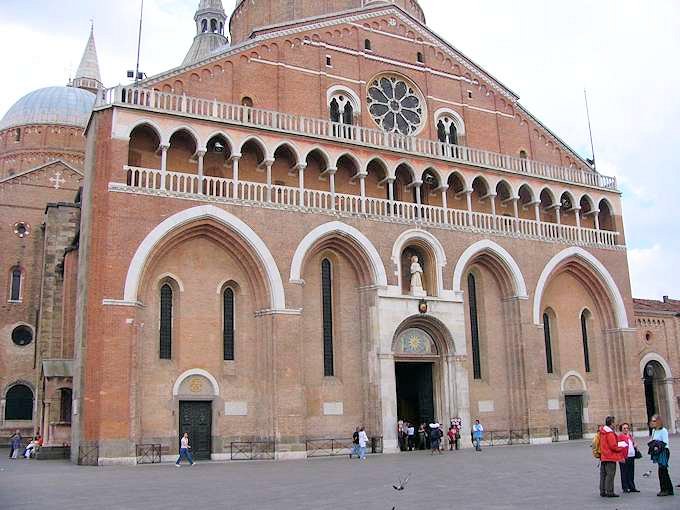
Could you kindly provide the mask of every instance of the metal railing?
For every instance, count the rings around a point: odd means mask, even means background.
[[[308,458],[322,457],[345,456],[351,454],[353,447],[353,442],[352,438],[331,438],[329,439],[310,439],[306,440],[306,450]],[[371,437],[370,442],[366,449],[366,454],[383,454],[383,437]]]
[[[525,429],[521,430],[497,431],[484,431],[484,438],[481,442],[482,446],[490,447],[497,446],[506,446],[524,444],[530,444],[531,440],[531,434],[529,429]]]
[[[79,446],[77,464],[83,466],[98,466],[99,456],[99,448],[97,443],[81,443]]]
[[[323,119],[311,118],[269,110],[253,108],[211,100],[141,88],[120,86],[100,91],[94,108],[102,108],[113,105],[118,105],[159,112],[185,115],[247,127],[253,127],[297,135],[341,142],[379,149],[383,149],[462,164],[565,182],[617,191],[616,178],[602,175],[589,168],[565,167],[478,149],[393,133],[387,133],[379,129],[340,124]]]
[[[188,197],[215,202],[256,203],[267,207],[314,212],[327,212],[344,216],[357,216],[382,221],[414,223],[430,226],[488,233],[519,238],[553,241],[582,246],[617,247],[618,232],[552,223],[464,210],[402,202],[323,191],[220,178],[138,167],[123,166],[125,183],[110,182],[109,189],[114,190],[166,196]]]
[[[162,444],[137,444],[136,447],[136,464],[154,464],[161,463],[161,456]]]
[[[274,441],[264,441],[260,442],[230,442],[230,456],[231,460],[275,460],[276,454],[276,446]]]

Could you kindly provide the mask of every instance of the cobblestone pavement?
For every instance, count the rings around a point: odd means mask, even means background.
[[[628,494],[616,499],[601,499],[598,492],[598,467],[585,441],[541,446],[490,447],[479,453],[467,450],[432,457],[424,452],[369,457],[366,461],[349,460],[345,457],[282,462],[199,463],[193,467],[174,468],[172,464],[144,466],[79,467],[62,461],[8,461],[7,450],[0,450],[0,510],[92,510],[255,509],[259,510],[318,509],[406,510],[465,509],[569,509],[668,510],[680,508],[680,497],[657,498],[658,482],[655,469],[650,478],[643,478],[642,473],[653,468],[647,458],[637,462],[636,480],[641,494]],[[411,477],[405,490],[398,492],[391,487],[399,477],[409,473]],[[680,482],[680,468],[671,473],[675,483]],[[617,473],[616,489],[620,492],[620,480]]]

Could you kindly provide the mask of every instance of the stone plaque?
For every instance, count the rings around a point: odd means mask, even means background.
[[[478,408],[480,413],[490,413],[495,411],[495,406],[494,401],[490,400],[488,401],[479,401],[478,404]]]
[[[551,411],[558,410],[560,409],[559,399],[549,399],[548,402],[548,410],[553,410]]]
[[[225,407],[224,416],[248,416],[248,406],[247,402],[237,401],[232,401],[230,402],[225,402]]]
[[[323,405],[323,414],[326,416],[342,416],[344,413],[344,409],[343,402],[325,402]]]

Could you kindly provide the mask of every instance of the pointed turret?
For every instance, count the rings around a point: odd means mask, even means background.
[[[197,33],[192,45],[185,58],[182,65],[187,66],[206,58],[211,55],[214,51],[227,45],[228,40],[224,33],[227,17],[221,0],[200,0],[199,6],[194,18],[196,23]]]
[[[94,93],[103,87],[101,80],[100,70],[94,36],[93,27],[92,25],[87,44],[74,80],[69,84],[74,87],[84,89]]]

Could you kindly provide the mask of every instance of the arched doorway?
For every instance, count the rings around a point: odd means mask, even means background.
[[[433,423],[436,418],[435,393],[435,385],[434,381],[440,369],[438,365],[439,355],[436,345],[430,334],[422,329],[413,327],[405,330],[398,335],[395,345],[395,368],[397,399],[397,413],[400,419],[416,425]]]
[[[648,424],[653,415],[658,414],[669,429],[673,427],[669,410],[669,404],[667,390],[667,375],[665,369],[659,361],[651,360],[644,366],[643,377]]]

